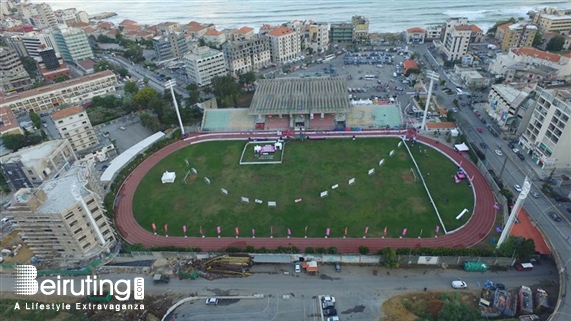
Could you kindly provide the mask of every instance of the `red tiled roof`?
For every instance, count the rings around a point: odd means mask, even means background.
[[[418,68],[418,64],[413,60],[406,60],[403,62],[403,66],[405,70],[407,70],[413,68]]]
[[[294,31],[286,27],[277,27],[268,32],[268,35],[277,37],[287,35],[294,33]]]
[[[429,129],[453,129],[457,127],[455,123],[453,122],[440,122],[436,123],[426,123],[426,127]]]
[[[73,107],[72,107],[61,110],[55,112],[51,115],[52,119],[59,119],[67,117],[84,111],[84,108],[80,106],[75,106]]]
[[[19,127],[19,124],[10,108],[6,107],[0,107],[0,119],[2,120],[2,124],[0,124],[0,133],[4,133],[10,131]]]
[[[415,27],[407,29],[407,33],[425,33],[426,31],[425,29],[418,27]]]
[[[127,19],[124,20],[120,23],[118,24],[123,26],[126,25],[130,25],[137,24],[137,22],[133,20]]]
[[[497,27],[499,29],[505,30],[508,27],[514,24],[510,22],[503,24]]]
[[[561,59],[561,55],[551,53],[527,47],[524,47],[520,48],[515,48],[511,51],[518,55],[522,55],[526,56],[535,57],[543,60],[547,60],[553,62],[559,62]]]
[[[472,32],[483,32],[483,30],[476,25],[472,24],[471,26],[470,24]]]
[[[235,31],[235,33],[245,33],[243,34],[250,32],[254,30],[254,29],[250,27],[245,26]]]
[[[454,29],[461,31],[465,31],[469,30],[472,31],[472,26],[470,25],[457,25],[453,27],[456,28]]]
[[[142,27],[138,25],[134,24],[126,24],[128,25],[123,25],[123,29],[126,30],[141,30]]]
[[[209,29],[205,34],[205,36],[219,36],[223,34],[222,32],[218,31],[215,29]]]
[[[201,23],[194,21],[192,21],[188,23],[187,26],[192,27],[203,27]]]

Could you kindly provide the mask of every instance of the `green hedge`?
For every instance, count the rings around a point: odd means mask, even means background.
[[[501,257],[502,255],[497,251],[489,250],[485,249],[469,248],[447,248],[443,247],[435,248],[424,248],[396,248],[396,255],[414,255],[437,256],[460,256]],[[379,251],[377,254],[381,254]]]

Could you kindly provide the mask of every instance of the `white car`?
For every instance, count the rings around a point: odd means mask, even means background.
[[[218,299],[214,297],[206,299],[206,305],[217,305],[218,303]]]
[[[514,187],[517,192],[521,192],[522,190],[521,186],[517,184],[515,185],[514,186]]]
[[[498,150],[495,150],[496,155],[500,156],[504,156],[503,155],[502,151]]]
[[[299,263],[295,263],[295,271],[296,273],[300,273],[301,271],[301,264]]]
[[[334,303],[336,302],[335,297],[331,296],[323,296],[322,299],[323,302],[330,302]]]
[[[533,191],[531,191],[531,195],[535,198],[539,198],[539,194],[537,192]]]
[[[456,280],[452,282],[452,288],[457,289],[465,289],[467,288],[467,284],[463,281],[459,280]]]
[[[327,321],[340,321],[339,317],[337,316],[331,316],[333,317],[329,317],[328,316]]]

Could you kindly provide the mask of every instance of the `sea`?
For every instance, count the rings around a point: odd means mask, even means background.
[[[511,0],[355,0],[203,0],[102,0],[96,1],[74,0],[46,0],[55,9],[74,8],[85,11],[90,15],[106,12],[114,12],[118,15],[107,20],[116,23],[128,18],[144,25],[150,25],[168,21],[185,24],[191,21],[215,24],[218,30],[226,28],[239,28],[243,26],[250,26],[257,30],[264,24],[279,25],[296,20],[333,23],[348,22],[354,14],[368,17],[370,24],[370,32],[399,32],[411,27],[423,27],[445,23],[446,18],[457,17],[466,17],[485,31],[496,22],[513,17],[526,17],[530,10],[548,7],[571,8],[571,1]]]

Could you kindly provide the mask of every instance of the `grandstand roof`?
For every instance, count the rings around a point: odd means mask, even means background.
[[[294,114],[325,113],[347,112],[350,106],[349,96],[347,93],[347,85],[344,79],[340,77],[335,78],[286,78],[259,80],[256,89],[249,111],[249,115],[276,115],[281,114],[285,115]]]

